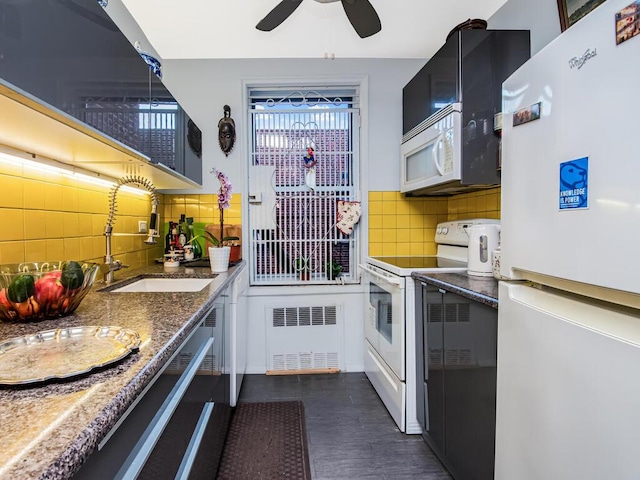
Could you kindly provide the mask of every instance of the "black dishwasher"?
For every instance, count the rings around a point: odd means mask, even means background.
[[[494,479],[497,353],[497,309],[425,283],[417,285],[416,298],[417,404],[418,420],[423,429],[423,438],[444,464],[456,480],[475,480]]]

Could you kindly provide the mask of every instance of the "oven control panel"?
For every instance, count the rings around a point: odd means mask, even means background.
[[[469,237],[467,230],[469,228],[473,225],[482,224],[500,224],[500,220],[492,219],[479,218],[477,219],[459,220],[459,221],[446,222],[438,224],[436,230],[435,243],[438,244],[464,246],[468,246]]]

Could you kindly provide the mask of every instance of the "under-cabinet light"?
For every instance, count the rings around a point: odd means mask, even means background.
[[[0,162],[11,165],[42,171],[42,170],[70,178],[76,181],[102,186],[107,188],[111,188],[116,184],[117,180],[110,177],[99,174],[43,157],[28,153],[15,150],[0,146]],[[121,190],[140,195],[150,195],[149,191],[126,185],[119,188]]]

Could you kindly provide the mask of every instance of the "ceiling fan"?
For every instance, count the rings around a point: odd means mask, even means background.
[[[357,33],[362,39],[373,35],[377,33],[381,30],[381,22],[374,8],[368,0],[315,0],[320,3],[331,3],[340,1],[350,22]],[[277,27],[293,13],[302,2],[302,0],[283,0],[278,4],[256,25],[257,29],[263,31],[270,31]]]

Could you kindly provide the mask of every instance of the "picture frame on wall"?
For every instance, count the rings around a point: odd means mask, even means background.
[[[589,13],[607,0],[557,0],[560,20],[561,31],[564,31]]]

